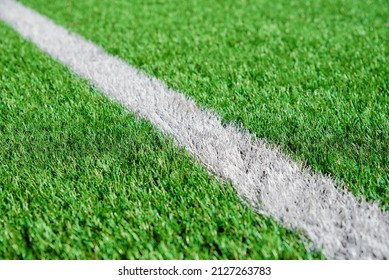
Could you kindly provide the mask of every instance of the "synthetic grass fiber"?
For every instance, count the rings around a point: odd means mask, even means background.
[[[169,90],[157,80],[146,76],[132,68],[122,61],[107,54],[96,46],[58,26],[36,13],[12,1],[0,0],[0,17],[45,51],[97,86],[109,95],[149,120],[159,128],[167,132],[212,170],[226,179],[231,180],[240,195],[251,202],[263,212],[274,217],[295,228],[302,227],[317,245],[323,245],[327,255],[345,258],[387,258],[388,251],[387,236],[389,224],[387,215],[379,211],[376,206],[363,203],[360,206],[350,194],[337,191],[332,181],[320,176],[313,176],[303,170],[275,150],[269,149],[261,142],[251,142],[250,135],[242,134],[231,126],[223,126],[215,116],[198,108],[191,102],[178,93]]]
[[[185,1],[144,1],[106,0],[64,1],[23,0],[23,2],[68,28],[97,43],[109,52],[119,56],[131,64],[164,81],[172,88],[194,97],[203,107],[212,108],[227,122],[238,122],[258,136],[280,146],[283,150],[316,170],[342,180],[350,191],[373,200],[380,200],[383,207],[389,209],[388,153],[388,103],[389,65],[388,57],[389,7],[386,0],[365,1],[353,0],[292,1],[288,0],[218,1],[193,0]]]
[[[0,259],[166,259],[236,259],[321,258],[319,254],[307,252],[298,237],[271,220],[260,216],[243,206],[230,185],[222,185],[169,140],[151,127],[148,122],[137,119],[120,106],[110,102],[93,88],[60,65],[44,55],[29,43],[23,40],[7,27],[0,23],[0,164]]]

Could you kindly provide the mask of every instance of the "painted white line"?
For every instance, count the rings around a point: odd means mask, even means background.
[[[382,211],[377,205],[364,202],[359,203],[356,198],[349,193],[338,189],[330,178],[305,170],[274,148],[269,148],[262,140],[255,140],[253,136],[231,125],[222,125],[218,117],[212,113],[198,108],[194,102],[183,95],[169,89],[157,79],[150,77],[128,65],[123,61],[105,52],[97,46],[55,24],[50,20],[12,0],[0,0],[0,18],[14,28],[24,37],[32,41],[41,49],[69,67],[72,71],[94,84],[106,94],[147,119],[157,127],[173,136],[178,143],[184,147],[208,168],[233,184],[242,198],[253,205],[259,212],[275,218],[288,227],[302,228],[309,238],[318,246],[323,246],[324,252],[328,257],[355,259],[389,259],[389,214]]]

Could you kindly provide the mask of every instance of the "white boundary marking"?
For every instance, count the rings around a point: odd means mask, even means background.
[[[348,192],[336,187],[334,182],[329,178],[304,169],[274,148],[270,148],[266,143],[231,125],[222,125],[220,119],[211,112],[198,108],[194,102],[183,95],[169,89],[160,81],[137,70],[118,58],[108,54],[99,47],[75,34],[71,33],[40,14],[12,0],[0,0],[0,18],[41,49],[68,67],[75,73],[95,85],[106,94],[149,121],[163,131],[173,136],[179,145],[183,146],[209,169],[232,183],[241,197],[252,205],[261,213],[275,218],[288,227],[303,229],[305,233],[318,247],[323,246],[324,253],[329,257],[352,259],[389,259],[389,214],[381,209],[377,205],[358,200]]]

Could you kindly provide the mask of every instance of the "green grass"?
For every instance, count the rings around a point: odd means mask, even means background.
[[[223,259],[297,259],[323,258],[320,254],[306,251],[301,240],[293,233],[271,220],[258,215],[243,205],[230,185],[223,185],[210,175],[183,150],[178,149],[174,143],[156,130],[146,121],[139,120],[120,106],[112,103],[85,82],[20,38],[14,31],[0,23],[0,166],[0,259]]]
[[[135,66],[165,81],[169,86],[195,98],[201,106],[213,108],[225,121],[240,123],[258,136],[278,145],[294,158],[309,165],[315,170],[342,180],[355,195],[363,195],[372,200],[381,200],[381,205],[389,209],[388,149],[389,113],[389,54],[389,7],[386,0],[367,1],[357,0],[324,0],[320,1],[290,0],[215,1],[197,0],[182,1],[106,0],[64,1],[22,0],[22,2],[49,16],[59,23],[101,45],[109,52],[119,56]]]

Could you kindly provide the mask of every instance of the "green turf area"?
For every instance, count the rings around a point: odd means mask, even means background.
[[[0,259],[118,259],[122,258],[151,259],[258,259],[321,258],[320,254],[306,251],[301,240],[293,233],[271,220],[258,215],[243,205],[230,185],[223,185],[210,175],[183,150],[178,149],[175,144],[153,128],[148,122],[139,120],[120,106],[112,103],[85,82],[20,38],[14,31],[0,23],[0,159]]]
[[[59,23],[99,44],[111,53],[119,56],[135,66],[165,81],[169,86],[195,98],[201,106],[213,108],[225,121],[241,123],[258,136],[278,145],[294,158],[306,163],[316,170],[342,180],[355,195],[363,194],[369,199],[380,199],[383,206],[389,209],[388,149],[389,111],[389,61],[388,57],[389,33],[389,6],[386,0],[367,1],[357,0],[324,0],[320,1],[290,0],[269,1],[265,0],[230,1],[182,0],[163,1],[149,0],[99,0],[71,1],[22,0],[22,2],[47,15]]]

